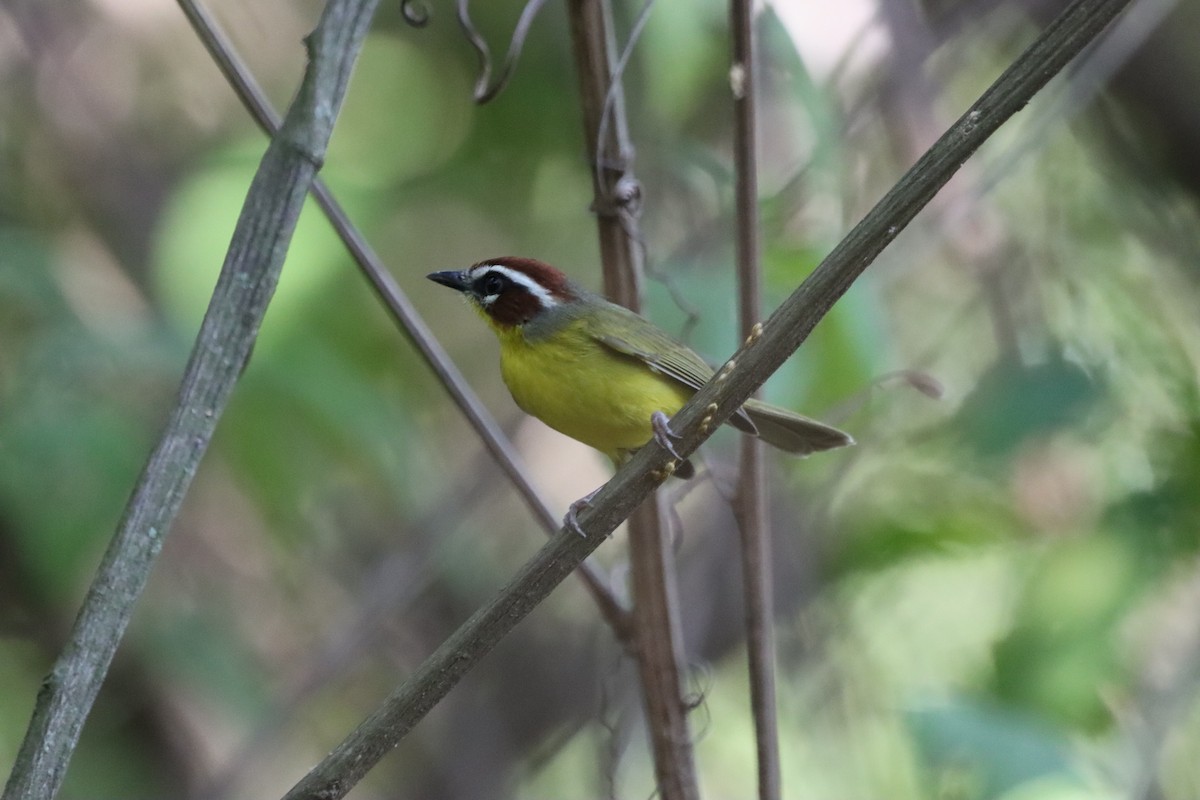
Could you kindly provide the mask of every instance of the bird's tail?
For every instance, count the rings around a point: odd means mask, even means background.
[[[848,434],[840,430],[791,411],[754,400],[748,400],[742,408],[756,427],[758,438],[770,445],[786,452],[801,455],[853,445],[855,440]]]

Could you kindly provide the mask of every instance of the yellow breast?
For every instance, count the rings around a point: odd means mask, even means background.
[[[617,464],[625,452],[644,445],[652,436],[650,417],[657,410],[673,416],[693,393],[692,389],[653,371],[636,359],[617,354],[588,335],[576,321],[545,338],[530,342],[519,329],[497,330],[501,346],[501,372],[506,384],[519,407],[553,428],[608,455]]]

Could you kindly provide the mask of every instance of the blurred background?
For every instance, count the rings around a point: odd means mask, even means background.
[[[769,454],[776,575],[785,797],[973,800],[1179,799],[1200,797],[1200,560],[1200,149],[1199,0],[1139,0],[1112,34],[997,134],[856,285],[766,388],[769,398],[846,428],[859,446],[802,461]],[[84,732],[62,797],[279,797],[543,543],[541,532],[440,387],[388,319],[323,219],[306,210],[260,339]],[[0,7],[0,772],[7,775],[34,702],[147,453],[160,432],[264,141],[172,3],[160,0],[5,1]],[[471,104],[476,58],[440,0],[426,29],[407,28],[396,1],[383,5],[361,60],[323,174],[517,445],[556,511],[608,478],[603,458],[520,415],[500,382],[493,337],[460,301],[422,276],[503,253],[542,257],[592,289],[601,285],[590,186],[564,6],[551,2],[535,23],[510,86],[489,106]],[[1064,5],[1057,0],[780,2],[760,15],[763,230],[767,287],[775,306]],[[574,579],[517,628],[352,794],[360,798],[647,798],[654,791],[633,668]],[[648,257],[647,314],[716,362],[735,348],[727,8],[713,0],[656,0],[625,77]],[[730,493],[735,438],[722,432],[705,447],[705,476],[667,486],[678,513],[677,546],[701,783],[708,797],[751,797],[754,767]],[[216,2],[210,6],[280,109],[295,89],[318,2]],[[520,5],[474,3],[471,12],[496,53],[505,51]],[[628,593],[622,533],[594,557],[618,596]],[[616,3],[622,39],[642,4]]]

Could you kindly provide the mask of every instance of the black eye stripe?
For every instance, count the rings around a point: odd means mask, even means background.
[[[497,295],[501,293],[509,286],[510,282],[505,276],[495,272],[490,272],[481,277],[476,281],[475,288],[477,293],[482,296],[486,296]]]

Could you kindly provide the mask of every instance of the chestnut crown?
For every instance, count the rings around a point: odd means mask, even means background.
[[[579,299],[579,295],[562,272],[546,263],[531,258],[515,257],[498,257],[479,262],[465,270],[436,272],[426,276],[431,280],[461,292],[499,326],[510,327],[524,325],[542,312],[558,305]]]

